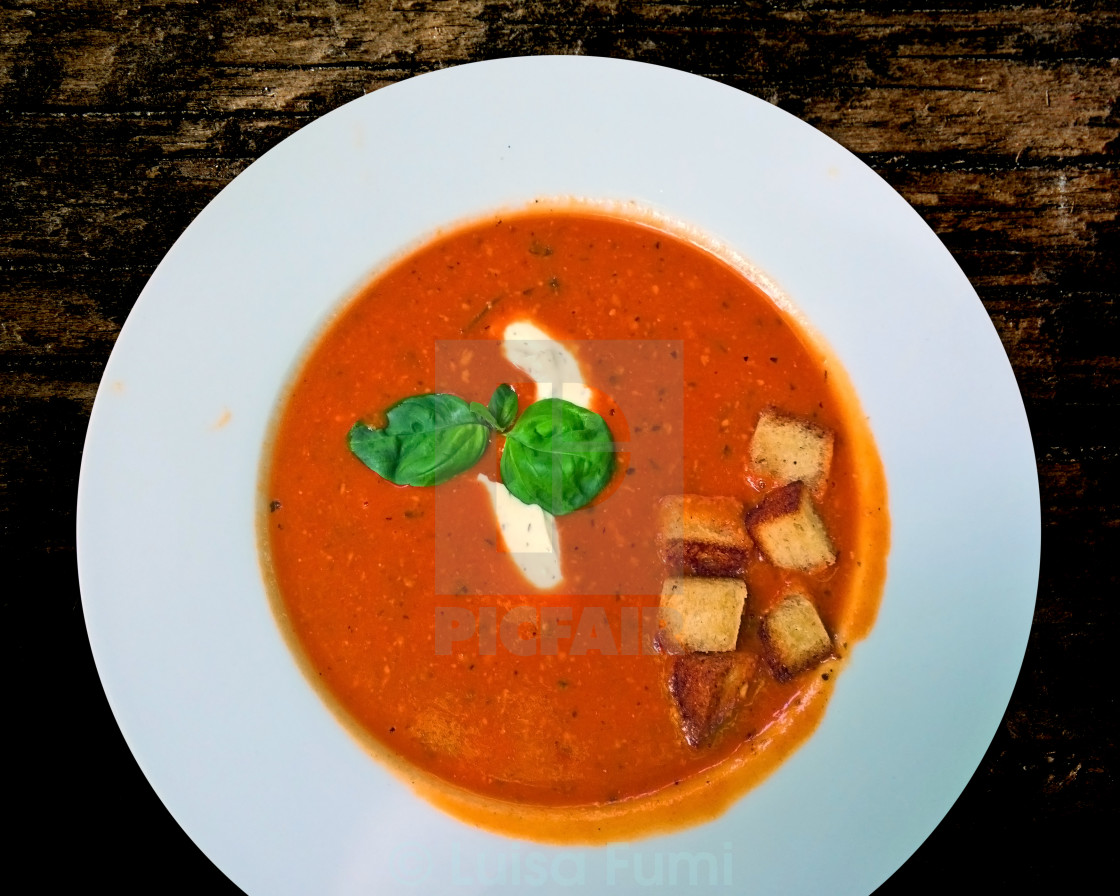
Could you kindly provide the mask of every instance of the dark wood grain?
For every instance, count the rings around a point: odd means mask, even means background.
[[[888,894],[964,888],[970,892],[1085,885],[1107,867],[1098,846],[1117,820],[1115,692],[1110,679],[1118,600],[1120,407],[1120,11],[1113,2],[1020,3],[800,2],[285,2],[274,3],[3,0],[0,13],[0,518],[6,679],[15,704],[10,775],[25,771],[32,798],[17,801],[16,870],[25,865],[45,884],[66,877],[121,894],[176,891],[237,892],[178,829],[143,779],[118,732],[96,677],[81,614],[74,550],[74,501],[83,435],[102,368],[137,294],[176,237],[218,191],[263,152],[311,120],[355,97],[415,74],[484,58],[545,53],[608,55],[674,66],[749,91],[797,115],[856,153],[908,199],[944,242],[975,286],[1012,361],[1032,426],[1042,494],[1043,556],[1036,615],[1021,676],[1006,716],[970,785],[928,841],[879,892]]]

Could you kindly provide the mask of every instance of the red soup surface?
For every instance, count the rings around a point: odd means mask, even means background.
[[[889,532],[884,475],[870,433],[842,369],[799,323],[729,261],[665,227],[579,207],[505,214],[447,232],[397,261],[368,284],[327,328],[300,368],[281,409],[263,479],[262,541],[279,620],[307,675],[350,730],[427,798],[462,818],[501,831],[551,842],[600,842],[670,829],[711,818],[758,781],[814,730],[852,642],[866,634],[874,619],[885,574]],[[561,582],[537,589],[521,573],[500,536],[483,476],[497,481],[502,438],[496,435],[476,468],[434,488],[397,487],[351,455],[346,436],[357,420],[382,426],[385,410],[408,396],[445,391],[485,405],[498,383],[514,383],[523,409],[535,397],[532,382],[500,350],[506,327],[529,322],[568,348],[617,444],[614,478],[592,505],[557,518]],[[750,444],[760,414],[770,407],[832,434],[832,464],[812,495],[835,551],[835,563],[810,571],[781,569],[753,545],[740,576],[748,590],[736,649],[759,657],[729,717],[697,746],[687,742],[669,684],[676,656],[657,649],[657,610],[664,578],[681,572],[667,567],[658,546],[658,502],[673,494],[733,497],[749,512],[779,485],[752,465]],[[832,642],[831,656],[783,682],[773,670],[759,637],[760,619],[793,590],[810,598]]]

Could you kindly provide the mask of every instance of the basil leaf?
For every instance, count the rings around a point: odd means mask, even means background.
[[[513,388],[507,384],[502,384],[497,387],[490,400],[488,409],[498,423],[497,429],[503,433],[512,425],[517,415],[518,407],[518,397]]]
[[[563,515],[586,505],[608,484],[614,468],[614,444],[606,423],[598,414],[562,399],[550,398],[532,404],[508,433],[500,464],[503,483],[512,494],[524,503],[536,504],[555,515]]]
[[[471,402],[468,407],[478,420],[487,424],[495,431],[504,432],[508,430],[516,417],[518,408],[518,401],[516,393],[509,384],[501,384],[495,391],[490,400],[489,406],[484,406],[477,402]]]
[[[445,394],[426,394],[404,399],[386,411],[387,426],[378,430],[360,422],[354,425],[348,435],[349,448],[357,458],[384,478],[398,485],[427,486],[439,484],[470,468],[483,456],[489,440],[490,430],[473,415],[466,401],[456,396]]]
[[[479,422],[483,422],[495,431],[500,431],[501,427],[489,409],[485,406],[477,402],[470,402],[469,409]]]

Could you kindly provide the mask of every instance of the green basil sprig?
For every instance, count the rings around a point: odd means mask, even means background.
[[[538,505],[556,516],[584,507],[608,484],[614,469],[614,443],[602,416],[565,400],[550,398],[536,402],[517,420],[518,400],[513,388],[504,383],[496,389],[487,407],[449,394],[434,393],[406,398],[386,411],[387,424],[380,429],[358,422],[350,430],[348,440],[351,452],[373,471],[397,485],[426,486],[439,484],[472,467],[483,456],[493,431],[507,434],[499,470],[506,488],[521,501]]]

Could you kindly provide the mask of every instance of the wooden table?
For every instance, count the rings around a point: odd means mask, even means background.
[[[174,239],[220,189],[264,151],[329,109],[400,79],[451,65],[516,54],[592,54],[644,60],[701,74],[760,96],[809,122],[853,151],[905,196],[943,240],[974,284],[1012,360],[1033,428],[1042,494],[1043,558],[1035,621],[1019,683],[993,743],[963,795],[928,841],[878,892],[907,894],[924,885],[973,892],[1086,882],[1105,862],[1095,846],[1117,815],[1114,655],[1120,515],[1115,474],[1120,376],[1118,174],[1120,143],[1120,14],[1114,2],[990,3],[985,11],[925,11],[923,2],[535,2],[335,2],[307,0],[267,4],[141,0],[8,0],[0,6],[0,366],[0,524],[3,532],[5,677],[16,712],[8,714],[9,779],[26,779],[34,794],[9,813],[21,830],[9,855],[46,885],[72,875],[120,894],[163,892],[176,881],[198,893],[236,892],[173,823],[140,774],[112,719],[92,663],[83,623],[74,556],[74,500],[83,436],[102,368],[137,294]]]

